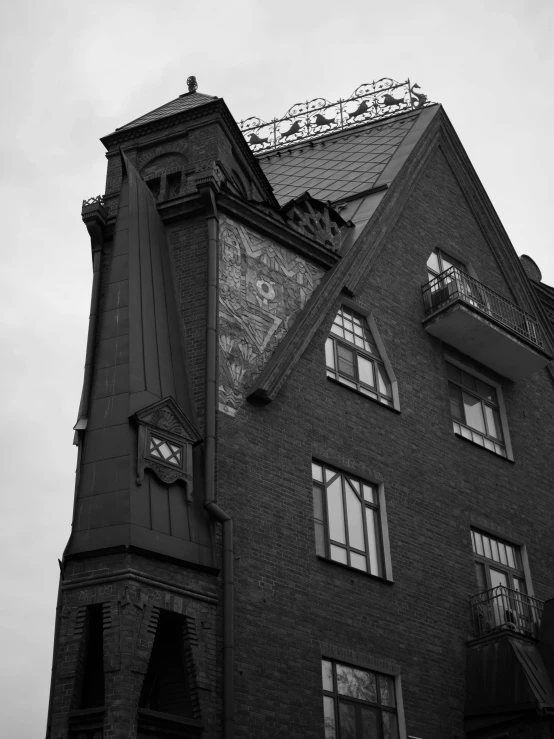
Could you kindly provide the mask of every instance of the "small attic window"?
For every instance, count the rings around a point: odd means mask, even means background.
[[[146,182],[147,185],[155,199],[158,200],[160,199],[161,187],[161,178],[157,178],[151,179]]]
[[[170,199],[179,196],[181,189],[181,172],[177,172],[167,176],[167,198]]]
[[[150,437],[149,453],[151,458],[156,459],[181,467],[182,465],[182,447],[168,440],[152,435]]]
[[[399,410],[397,383],[385,353],[384,347],[377,332],[375,322],[371,316],[365,316],[355,311],[346,305],[342,305],[335,317],[331,331],[326,343],[326,358],[327,376],[383,404]]]

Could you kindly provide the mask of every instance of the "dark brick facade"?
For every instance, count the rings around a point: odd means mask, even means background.
[[[405,721],[400,738],[443,739],[466,737],[465,694],[466,652],[472,626],[468,597],[477,591],[470,534],[472,526],[525,546],[535,595],[544,600],[554,595],[551,489],[554,470],[554,379],[547,367],[516,383],[477,367],[501,386],[515,461],[510,461],[453,434],[449,404],[445,357],[450,356],[474,369],[473,361],[429,335],[422,326],[421,287],[430,253],[438,246],[470,267],[478,279],[511,301],[521,303],[524,272],[498,236],[485,228],[446,145],[414,150],[422,164],[395,200],[396,213],[372,262],[368,256],[377,242],[366,239],[355,273],[357,288],[332,297],[319,317],[319,326],[272,403],[244,399],[234,416],[217,413],[216,501],[234,519],[235,739],[323,738],[321,657],[400,677]],[[53,681],[50,739],[81,739],[203,736],[207,739],[222,736],[222,552],[219,526],[214,526],[215,568],[134,546],[82,552],[64,559]],[[157,210],[165,226],[184,337],[193,419],[201,436],[206,430],[206,333],[208,228],[194,179],[204,165],[217,162],[227,187],[220,192],[218,210],[266,238],[273,228],[275,242],[295,256],[301,249],[277,234],[278,208],[256,162],[241,149],[215,102],[175,122],[108,136],[105,239],[100,314],[107,312],[113,231],[123,174],[119,144],[145,180],[182,173],[178,198],[162,198]],[[384,487],[393,579],[380,579],[316,556],[311,481],[312,458]],[[400,409],[389,408],[326,378],[324,344],[341,301],[346,298],[374,319],[398,383]],[[165,610],[182,616],[183,649],[192,710],[185,722],[174,719],[156,733],[141,698],[160,614]],[[87,609],[96,604],[102,607],[105,706],[82,709],[77,698],[86,668]],[[548,718],[534,714],[474,731],[467,736],[545,739],[554,733]],[[265,201],[256,226],[238,206],[239,200]],[[201,506],[203,444],[196,449],[195,507]],[[131,423],[129,455],[136,455],[136,430]],[[191,541],[207,542],[199,527]]]

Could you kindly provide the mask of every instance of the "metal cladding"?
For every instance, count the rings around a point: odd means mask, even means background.
[[[198,455],[191,450],[200,438],[195,428],[195,415],[189,387],[184,345],[165,229],[159,216],[153,196],[129,160],[122,154],[124,171],[104,299],[99,316],[99,327],[94,360],[95,367],[88,418],[83,440],[73,531],[65,554],[72,554],[131,546],[207,565],[212,563],[209,525],[200,500],[188,500],[184,486],[176,478],[186,479],[192,472],[184,463],[190,457],[189,468],[201,464]],[[164,439],[180,452],[179,475],[171,475],[171,460],[160,459],[147,465],[157,474],[141,475],[149,434]],[[147,425],[140,419],[150,409]]]

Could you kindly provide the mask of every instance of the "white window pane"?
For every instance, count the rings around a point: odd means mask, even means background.
[[[491,541],[488,536],[483,535],[483,549],[485,553],[485,557],[487,557],[487,559],[492,559],[491,545]]]
[[[344,549],[333,544],[330,544],[330,556],[332,560],[340,562],[347,565],[347,553],[346,549]]]
[[[433,251],[430,256],[427,262],[427,267],[437,273],[441,272],[440,268],[439,261],[437,253]]]
[[[379,576],[380,574],[379,534],[379,522],[377,513],[378,512],[366,506],[366,518],[368,537],[368,548],[370,560],[370,570],[371,574]]]
[[[463,426],[461,426],[460,429],[461,429],[461,433],[464,438],[472,439],[472,434],[470,430]]]
[[[379,391],[385,395],[391,396],[391,387],[388,376],[383,365],[378,364],[376,365],[377,369],[378,377]]]
[[[355,336],[355,343],[357,347],[365,348],[364,347],[365,343],[363,337],[356,335]]]
[[[345,330],[344,337],[345,339],[351,343],[354,343],[354,336],[352,332]]]
[[[362,514],[362,503],[349,486],[346,486],[346,499],[349,540],[350,546],[365,552],[365,547]]]
[[[313,479],[321,482],[323,481],[322,470],[321,466],[315,463],[312,463],[312,477]]]
[[[498,542],[499,554],[501,563],[505,565],[507,565],[507,561],[506,546],[503,542]]]
[[[335,368],[334,340],[330,338],[327,338],[325,346],[326,365],[329,367]]]
[[[322,677],[323,689],[329,691],[333,691],[332,663],[327,660],[322,660]]]
[[[376,496],[374,487],[369,485],[363,484],[363,492],[365,500],[371,503],[376,503]]]
[[[342,494],[342,481],[340,475],[327,487],[328,517],[329,533],[332,540],[342,543],[346,543],[343,501]]]
[[[331,333],[338,336],[342,338],[344,337],[344,332],[342,327],[336,324],[333,324],[331,331]]]
[[[350,551],[350,565],[355,568],[359,569],[367,573],[367,558],[364,556],[357,553]]]
[[[325,739],[336,739],[336,729],[335,716],[334,699],[329,696],[324,696],[324,717]]]
[[[360,493],[360,483],[357,481],[350,478],[347,478],[349,483],[354,489],[359,495]]]
[[[509,566],[515,569],[517,567],[516,566],[513,547],[509,545],[506,545],[507,558]]]
[[[479,532],[474,532],[476,551],[479,555],[483,556],[484,552],[482,536]]]
[[[482,436],[476,432],[473,432],[472,436],[472,440],[477,444],[481,446],[484,446],[484,440],[483,436]]]
[[[375,388],[375,378],[373,374],[373,362],[370,360],[365,358],[358,355],[358,373],[359,371],[360,382],[364,382],[366,385],[370,385]]]
[[[356,389],[357,387],[356,383],[341,376],[337,377],[341,383],[349,387]]]
[[[492,451],[495,451],[495,444],[489,439],[485,438],[484,440],[484,444],[486,448]]]
[[[465,392],[462,392],[465,414],[465,418],[467,425],[474,429],[484,433],[485,431],[485,424],[483,414],[482,402],[477,398]]]
[[[501,440],[502,438],[500,419],[499,413],[495,410],[486,405],[485,406],[485,410],[487,422],[488,431],[489,435],[497,439]]]
[[[491,545],[492,559],[497,562],[499,562],[500,558],[498,550],[498,545],[497,541],[493,538],[490,539]]]

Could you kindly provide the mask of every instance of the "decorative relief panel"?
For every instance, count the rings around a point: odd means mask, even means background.
[[[220,223],[220,236],[221,250],[219,271],[220,291],[219,318],[220,367],[219,376],[219,409],[233,417],[243,401],[245,391],[259,373],[323,277],[325,271],[283,247],[222,215]]]

